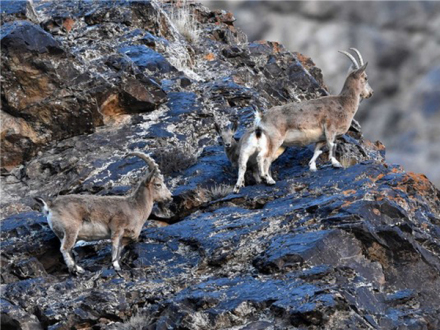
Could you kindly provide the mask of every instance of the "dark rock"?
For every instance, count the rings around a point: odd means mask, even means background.
[[[197,43],[188,42],[169,22],[172,11],[179,10],[173,2],[131,1],[125,3],[87,2],[45,2],[35,6],[46,32],[38,29],[40,44],[17,54],[13,49],[2,52],[2,156],[11,163],[2,173],[1,270],[2,296],[2,327],[62,329],[82,328],[115,329],[141,327],[147,329],[289,329],[439,328],[440,193],[425,176],[412,173],[385,161],[385,146],[363,139],[361,126],[355,123],[347,134],[338,138],[337,155],[346,168],[334,170],[327,160],[327,150],[318,161],[319,170],[311,174],[307,164],[313,153],[312,148],[288,148],[271,167],[277,182],[274,186],[250,183],[236,195],[231,191],[237,175],[218,142],[213,123],[224,125],[236,118],[240,122],[237,139],[253,124],[255,110],[328,95],[321,72],[309,57],[289,51],[277,42],[249,42],[234,25],[234,15],[190,3],[185,9],[194,19],[199,32]],[[108,241],[78,243],[73,252],[86,274],[70,276],[59,250],[60,244],[42,214],[32,210],[37,195],[49,200],[61,194],[129,195],[149,168],[140,158],[124,156],[132,151],[149,153],[157,162],[174,196],[170,206],[156,205],[137,242],[131,244],[122,252],[122,270],[117,272],[111,267],[111,247]],[[15,22],[21,14],[1,14],[4,22]],[[53,52],[49,46],[54,41],[64,52]],[[24,23],[6,23],[16,27]]]
[[[96,8],[91,11],[84,16],[84,20],[88,25],[92,25],[101,24],[107,22],[120,23],[130,26],[132,23],[133,18],[132,15],[132,11],[127,7],[122,6],[118,7],[114,6],[109,6],[104,2],[103,6]]]
[[[3,51],[17,53],[35,52],[38,53],[49,53],[58,54],[64,52],[59,42],[54,39],[51,35],[36,25],[26,21],[16,21],[2,25],[1,44]]]
[[[3,329],[21,329],[38,330],[43,329],[37,317],[33,315],[26,313],[26,311],[21,308],[14,305],[8,301],[2,298],[1,301],[1,324]]]
[[[185,92],[179,93],[174,92],[168,94],[168,102],[167,104],[170,109],[170,115],[174,116],[178,116],[183,114],[187,114],[191,113],[196,112],[200,109],[200,105],[197,101],[197,95],[194,93],[183,93]]]
[[[137,113],[141,112],[150,111],[156,108],[162,102],[166,95],[163,91],[159,90],[153,93],[148,90],[149,86],[145,84],[139,80],[133,79],[128,79],[123,82],[122,91],[122,98],[121,102],[124,109],[127,109],[127,113]]]
[[[133,45],[123,47],[118,50],[121,54],[127,55],[133,62],[136,65],[143,71],[147,69],[152,72],[167,73],[171,71],[176,71],[176,69],[166,60],[164,56],[149,48],[143,45],[137,46]]]

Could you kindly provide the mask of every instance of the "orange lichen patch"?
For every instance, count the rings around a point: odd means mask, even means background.
[[[370,149],[378,151],[385,151],[386,149],[385,145],[382,142],[378,141],[373,142],[369,140],[365,139],[363,142],[368,149]]]
[[[394,187],[394,190],[398,190],[403,192],[406,193],[407,193],[407,186],[398,186]]]
[[[385,146],[381,141],[377,140],[374,144],[374,145],[378,151],[386,150],[386,147]]]
[[[376,177],[370,177],[370,179],[374,182],[375,182],[381,179],[386,175],[382,173],[380,174]]]
[[[346,190],[342,192],[345,196],[351,195],[357,192],[355,191],[357,190],[349,189],[351,190]]]
[[[308,57],[298,52],[295,52],[294,54],[300,62],[306,69],[310,69],[310,68],[315,66],[315,64],[310,57]]]
[[[430,226],[426,223],[422,223],[421,226],[424,230],[427,230],[429,227]]]
[[[232,13],[233,12],[227,12],[223,17],[223,21],[226,23],[231,23],[235,21],[236,20]]]
[[[393,173],[401,173],[404,171],[400,168],[394,168],[390,171]]]
[[[272,46],[273,46],[274,53],[279,53],[283,50],[283,46],[280,43],[276,42],[272,42]]]
[[[270,41],[264,40],[258,40],[253,42],[259,44],[263,45],[267,45],[271,47],[273,53],[279,53],[283,51],[284,50],[284,46],[281,44],[277,42]]]
[[[210,53],[204,56],[204,58],[208,61],[213,61],[215,59],[215,55],[212,53]]]
[[[341,205],[341,208],[347,207],[353,203],[350,201],[346,201],[345,203]]]
[[[407,176],[408,177],[414,181],[413,186],[419,191],[428,191],[432,190],[432,185],[428,178],[423,174],[417,174],[413,172],[409,172],[408,171]],[[404,181],[406,181],[406,178],[404,178]]]
[[[63,22],[63,26],[67,32],[70,32],[72,29],[75,23],[75,22],[72,18],[68,18]]]
[[[412,212],[416,211],[416,208],[414,207],[410,207],[410,206],[407,201],[407,200],[399,196],[388,196],[387,199],[388,199],[395,202],[405,210],[408,211]]]

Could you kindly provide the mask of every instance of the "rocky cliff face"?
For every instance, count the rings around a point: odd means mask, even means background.
[[[346,169],[332,169],[322,156],[317,173],[310,173],[306,165],[313,152],[307,148],[289,148],[272,166],[278,183],[272,187],[251,184],[238,194],[231,193],[236,177],[216,139],[214,121],[224,124],[235,118],[241,122],[240,134],[253,122],[253,110],[327,95],[320,69],[306,56],[290,52],[277,42],[248,42],[246,36],[235,27],[232,13],[210,10],[200,5],[182,7],[150,1],[107,2],[37,2],[34,15],[21,3],[2,3],[2,205],[1,240],[2,326],[6,329],[205,329],[364,328],[435,329],[440,327],[440,193],[425,176],[408,172],[385,161],[385,146],[365,140],[358,126],[339,139],[337,153]],[[122,158],[129,151],[149,152],[158,161],[174,195],[170,216],[155,211],[150,218],[171,224],[165,227],[149,220],[138,241],[124,252],[120,274],[110,268],[110,242],[79,244],[74,252],[87,273],[77,277],[69,276],[59,251],[59,243],[41,214],[33,210],[33,196],[53,197],[59,194],[80,193],[107,195],[126,194],[146,171],[142,161]]]
[[[387,147],[387,159],[392,162],[404,165],[407,169],[425,173],[436,185],[440,187],[440,172],[438,166],[440,162],[440,42],[440,3],[436,1],[354,1],[350,2],[338,1],[250,1],[246,0],[232,1],[211,1],[207,2],[214,8],[222,8],[232,10],[237,18],[237,24],[248,36],[250,40],[266,39],[279,41],[289,48],[308,54],[323,71],[328,86],[334,94],[340,91],[348,66],[346,58],[337,53],[337,50],[358,47],[369,64],[368,71],[369,79],[375,91],[374,98],[356,116],[362,123],[363,131],[366,137],[380,139]]]

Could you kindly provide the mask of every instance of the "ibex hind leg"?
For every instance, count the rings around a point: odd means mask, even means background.
[[[272,185],[276,184],[275,180],[273,179],[271,175],[270,166],[271,166],[273,157],[269,154],[269,149],[268,151],[267,147],[263,147],[258,151],[257,160],[258,165],[260,173],[260,176],[264,179],[267,184]]]
[[[269,158],[265,158],[264,161],[265,179],[267,184],[270,185],[275,185],[276,183],[276,182],[273,178],[271,174],[270,167],[272,162],[271,161]]]
[[[270,164],[271,163],[267,164],[267,160],[265,154],[265,152],[260,151],[258,155],[257,156],[257,160],[260,177],[263,178],[264,181],[269,184],[275,184],[273,183],[268,183],[270,182],[274,181],[273,180],[268,173],[268,164],[270,168]]]
[[[256,183],[256,184],[260,184],[262,182],[261,179],[260,172],[258,168],[258,166],[255,166],[252,170],[253,177]]]
[[[310,171],[314,172],[317,171],[316,162],[317,158],[322,154],[322,150],[320,149],[326,144],[323,142],[320,142],[316,143],[313,156],[309,163]]]

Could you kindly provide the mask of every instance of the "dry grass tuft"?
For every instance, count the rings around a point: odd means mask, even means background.
[[[209,197],[210,200],[215,200],[220,199],[232,193],[233,191],[233,186],[225,184],[216,184],[206,189],[206,192]]]
[[[345,169],[352,166],[357,164],[358,162],[357,158],[348,156],[346,155],[342,155],[344,156],[340,157],[340,162],[344,169]]]
[[[156,150],[154,154],[160,169],[162,173],[166,175],[182,171],[188,168],[196,163],[197,159],[195,151],[188,145],[184,145],[180,147],[166,148]]]
[[[194,14],[184,0],[181,8],[173,6],[170,16],[171,21],[172,21],[176,28],[179,32],[185,39],[189,43],[196,43],[199,39],[201,32],[197,25],[197,22],[195,18]]]
[[[142,313],[136,313],[128,320],[124,323],[122,324],[118,324],[117,330],[141,330],[147,328],[152,322],[152,318],[141,314]],[[113,328],[113,330],[115,329],[117,328]]]

